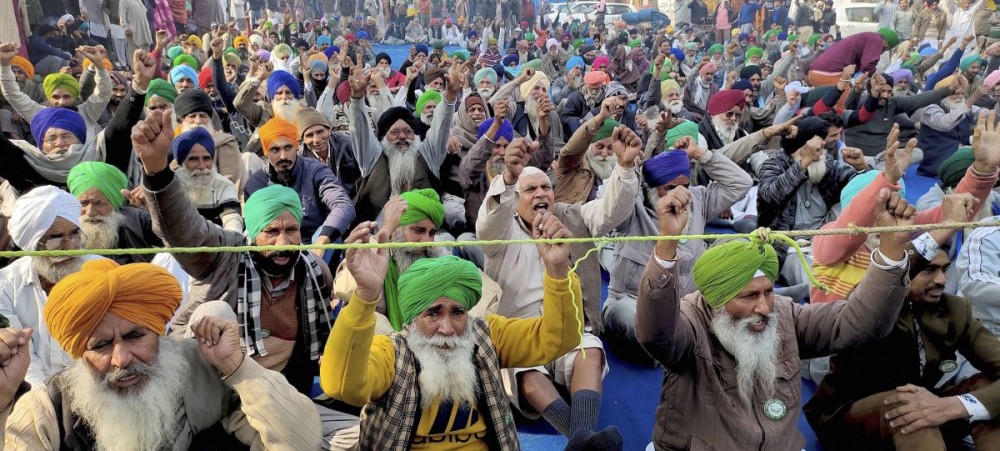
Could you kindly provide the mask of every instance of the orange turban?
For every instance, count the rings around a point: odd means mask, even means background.
[[[20,69],[26,74],[29,79],[34,78],[35,72],[34,67],[29,60],[19,55],[15,55],[11,61],[11,65]]]
[[[234,48],[238,48],[240,44],[241,43],[242,43],[248,47],[249,47],[249,40],[246,36],[240,35],[233,39],[233,46]]]
[[[103,64],[106,70],[110,71],[113,67],[111,62],[109,59],[105,58],[104,60],[103,58]],[[92,63],[87,57],[83,61],[82,65],[84,69],[88,69]]]
[[[167,323],[180,305],[182,293],[176,278],[160,266],[147,263],[137,263],[121,266],[109,259],[88,260],[79,272],[69,275],[52,288],[44,309],[44,318],[51,334],[68,354],[75,358],[81,357],[89,340],[106,313],[113,313],[127,320],[161,335],[165,335]]]
[[[298,143],[298,131],[296,125],[280,118],[272,118],[259,128],[258,132],[264,153],[266,154],[270,148],[273,141],[280,137],[285,137],[291,140],[297,147]]]

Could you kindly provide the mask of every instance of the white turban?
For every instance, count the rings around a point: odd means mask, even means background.
[[[251,34],[249,38],[250,42],[259,46],[262,47],[264,42],[262,36],[255,34]]]
[[[73,195],[54,186],[47,185],[36,188],[21,196],[14,202],[12,214],[9,223],[9,232],[14,243],[23,250],[30,251],[35,251],[38,245],[58,216],[78,226],[80,225],[81,204]]]
[[[546,173],[538,168],[533,166],[526,166],[522,171],[515,185],[515,191],[520,195],[520,179],[539,174],[545,175]]]

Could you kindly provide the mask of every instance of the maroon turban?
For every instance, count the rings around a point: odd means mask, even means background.
[[[744,91],[733,89],[728,89],[719,91],[710,98],[707,107],[708,113],[712,116],[722,114],[736,106],[745,107],[746,103],[745,95]]]

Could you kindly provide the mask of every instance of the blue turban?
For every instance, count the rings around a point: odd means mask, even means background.
[[[328,45],[332,45],[332,42],[329,36],[323,35],[322,35],[317,38],[316,43],[317,45],[321,45],[325,44]]]
[[[779,41],[783,41],[787,39],[788,35],[788,33],[786,32],[782,32],[778,34],[778,39]]]
[[[683,62],[685,59],[685,55],[683,51],[681,49],[677,48],[672,48],[671,47],[670,52],[678,61],[679,62]]]
[[[419,54],[422,53],[425,55],[429,55],[429,51],[427,45],[423,44],[418,44],[414,46],[415,50],[415,54]]]
[[[851,179],[841,192],[840,199],[841,207],[846,208],[855,197],[866,187],[870,185],[881,172],[872,170],[857,175]],[[905,185],[901,178],[898,182],[900,187],[899,192],[900,196],[905,195]]]
[[[593,46],[594,45],[594,41],[593,38],[589,38],[589,37],[584,39],[584,44],[589,46]]]
[[[182,78],[187,78],[193,82],[197,87],[199,81],[197,72],[191,67],[182,64],[175,67],[170,71],[170,82],[174,84],[178,83]]]
[[[744,41],[749,40],[749,35],[746,33],[740,33],[738,37],[738,41]]]
[[[498,75],[498,78],[503,77],[503,76],[506,72],[506,71],[503,65],[499,63],[493,66],[492,67],[493,71]]]
[[[273,100],[277,91],[283,86],[287,86],[292,92],[295,98],[298,99],[301,94],[301,88],[297,79],[289,72],[281,70],[273,71],[268,79],[267,84],[267,92],[268,98]]]
[[[478,37],[478,33],[474,30],[469,30],[466,35],[467,39],[470,39],[474,37]]]
[[[928,46],[924,48],[923,48],[918,52],[920,56],[925,57],[932,56],[935,52],[936,54],[936,49],[933,48],[929,46]]]
[[[752,90],[753,86],[749,80],[745,79],[740,79],[733,83],[732,89],[741,90],[741,91],[749,89]]]
[[[313,73],[324,73],[324,74],[328,71],[329,67],[327,62],[322,60],[315,60],[310,63],[310,68]]]
[[[643,163],[643,176],[648,187],[659,187],[667,184],[681,176],[690,177],[690,161],[686,152],[682,150],[671,150],[660,154]]]
[[[581,68],[581,71],[585,71],[585,63],[582,57],[578,56],[573,56],[567,60],[565,68],[568,73],[573,67],[578,66]]]
[[[474,82],[477,88],[479,84],[484,78],[489,79],[492,84],[495,85],[498,83],[498,78],[497,74],[493,69],[489,67],[485,67],[477,71],[474,76]]]
[[[369,40],[369,36],[367,32],[363,30],[360,30],[356,35],[356,39],[360,40],[361,39]]]
[[[210,132],[206,129],[202,127],[195,127],[193,129],[181,134],[174,139],[171,146],[171,150],[175,160],[178,164],[182,164],[188,156],[194,144],[201,144],[209,154],[214,158],[215,152],[214,140]]]
[[[45,108],[36,113],[30,124],[30,130],[33,137],[39,148],[41,148],[44,136],[48,129],[53,127],[69,131],[76,136],[82,145],[86,140],[87,131],[86,124],[83,117],[76,111],[64,108],[51,108]]]
[[[340,51],[339,47],[334,45],[332,45],[326,48],[324,52],[324,53],[327,58],[332,58],[334,53]]]
[[[499,128],[498,132],[494,138],[494,142],[502,138],[506,138],[509,144],[514,138],[514,131],[511,122],[505,118]],[[491,118],[484,121],[478,128],[478,138],[482,138],[493,124],[495,118]]]
[[[509,54],[502,59],[502,65],[506,67],[511,65],[512,64],[516,65],[519,64],[519,55],[517,54]]]

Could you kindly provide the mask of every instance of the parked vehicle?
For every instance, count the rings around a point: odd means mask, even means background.
[[[553,12],[548,15],[547,19],[551,21],[556,19],[557,13],[561,22],[571,21],[575,19],[581,22],[591,22],[597,20],[597,8],[600,2],[594,1],[569,1],[571,2],[560,4],[552,4]],[[623,13],[636,12],[636,8],[629,4],[608,2],[605,6],[605,24],[613,24]]]

